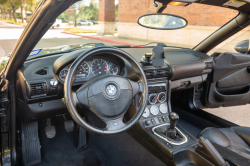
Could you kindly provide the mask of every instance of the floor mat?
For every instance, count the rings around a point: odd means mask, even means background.
[[[45,131],[43,130],[40,131],[40,138],[42,153],[43,162],[35,166],[109,166],[110,162],[97,147],[93,145],[84,150],[77,152],[73,141],[73,137],[72,133],[67,133],[63,127],[61,126],[56,126],[56,135],[53,139],[48,139],[45,134]]]

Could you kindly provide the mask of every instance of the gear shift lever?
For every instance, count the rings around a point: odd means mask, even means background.
[[[176,137],[176,130],[175,128],[177,123],[179,119],[179,117],[177,113],[173,112],[172,111],[169,115],[170,123],[170,125],[167,129],[167,134],[166,132],[167,136],[168,136],[173,139],[174,138]]]

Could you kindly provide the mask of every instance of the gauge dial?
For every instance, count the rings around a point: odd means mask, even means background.
[[[151,94],[149,97],[149,103],[151,104],[155,104],[157,101],[157,95],[155,94]]]
[[[164,92],[160,92],[162,93],[158,94],[158,100],[161,104],[162,103],[166,101],[166,94]]]
[[[148,108],[147,107],[144,111],[143,115],[141,115],[145,118],[147,118],[150,114],[150,112]]]
[[[154,105],[154,106],[151,107],[150,111],[152,115],[158,115],[159,111],[158,107]]]
[[[61,72],[59,74],[59,78],[63,81],[65,81],[65,79],[67,75],[68,70],[66,69],[65,69],[61,70]]]
[[[87,77],[89,74],[89,65],[85,62],[84,62],[78,67],[77,72],[77,74],[81,75],[83,77]]]
[[[109,73],[115,75],[118,73],[118,69],[117,66],[113,65],[109,67]]]
[[[165,104],[161,104],[159,108],[161,113],[167,113],[168,111],[168,109],[166,105]]]
[[[104,60],[100,59],[97,59],[93,61],[91,67],[92,67],[92,71],[94,75],[105,74],[106,74],[108,70],[108,66],[106,62]]]

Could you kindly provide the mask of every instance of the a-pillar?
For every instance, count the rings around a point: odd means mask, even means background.
[[[99,30],[98,35],[114,35],[115,31],[115,0],[99,0]]]

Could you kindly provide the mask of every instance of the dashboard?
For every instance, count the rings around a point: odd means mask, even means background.
[[[172,91],[188,89],[200,84],[206,80],[207,76],[213,69],[213,59],[205,54],[188,49],[184,49],[167,47],[164,48],[165,59],[163,67],[155,67],[152,65],[144,65],[142,62],[142,56],[146,53],[152,53],[152,47],[145,47],[143,48],[120,48],[134,57],[140,64],[146,76],[149,88],[149,101],[146,109],[142,117],[143,122],[147,127],[150,120],[157,118],[156,122],[152,122],[151,125],[165,120],[170,108],[169,109],[168,103],[169,99],[168,94]],[[89,49],[83,49],[63,54],[57,54],[26,61],[22,67],[18,70],[17,75],[16,85],[18,105],[17,105],[20,122],[28,122],[49,117],[69,112],[68,111],[64,103],[64,82],[71,64],[76,60],[78,56]],[[97,75],[104,74],[120,75],[134,81],[138,81],[138,78],[129,62],[128,62],[120,56],[111,56],[113,54],[103,53],[94,56],[81,63],[78,67],[76,78],[74,83],[72,89],[77,89],[87,81]],[[172,83],[168,85],[168,88],[157,89],[158,87],[154,84],[165,83],[169,81]]]

